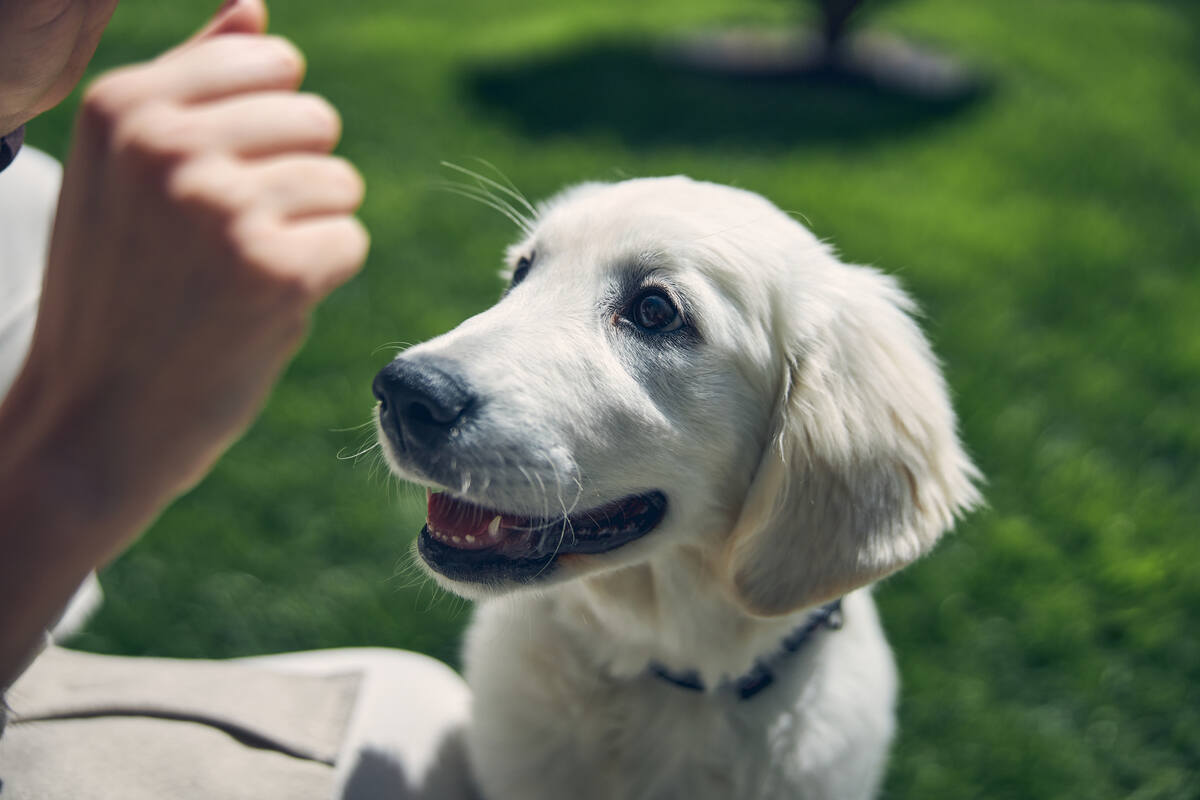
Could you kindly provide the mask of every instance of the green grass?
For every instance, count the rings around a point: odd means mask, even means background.
[[[201,486],[170,508],[141,542],[104,573],[108,603],[77,644],[98,651],[179,656],[226,656],[341,645],[392,645],[426,651],[453,662],[467,607],[418,579],[406,553],[423,514],[417,493],[392,486],[370,458],[339,460],[366,440],[371,378],[397,343],[424,340],[487,306],[496,297],[499,253],[514,233],[499,215],[436,189],[442,160],[488,159],[534,197],[583,179],[680,172],[750,188],[803,215],[850,259],[898,273],[927,310],[926,328],[943,358],[970,449],[988,477],[988,509],[971,516],[932,556],[879,588],[878,598],[904,677],[899,738],[884,796],[891,798],[1200,798],[1200,185],[1200,7],[1184,1],[1014,0],[1004,3],[921,0],[889,4],[871,22],[966,59],[990,79],[990,91],[975,102],[939,109],[857,90],[782,84],[738,87],[665,70],[646,55],[651,42],[672,32],[735,22],[786,20],[790,10],[781,0],[616,1],[575,5],[543,0],[287,2],[274,8],[274,29],[295,39],[310,55],[309,87],[334,99],[346,118],[343,152],[360,166],[370,185],[363,215],[375,238],[367,270],[320,309],[313,334],[256,425]],[[150,56],[197,25],[209,4],[124,1],[96,60],[99,67]],[[29,140],[61,155],[69,134],[70,104],[30,126]]]

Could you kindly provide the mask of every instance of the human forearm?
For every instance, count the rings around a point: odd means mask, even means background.
[[[299,51],[279,38],[264,36],[266,11],[260,0],[230,0],[201,33],[151,62],[108,73],[85,92],[59,203],[34,335],[28,359],[0,413],[0,682],[7,680],[87,572],[106,561],[136,537],[167,503],[198,481],[256,415],[275,380],[302,340],[314,305],[359,268],[368,249],[366,232],[353,215],[362,199],[363,181],[348,163],[329,155],[340,134],[340,119],[327,101],[297,92],[305,66]]]
[[[122,542],[131,538],[155,510],[138,497],[125,497],[120,505],[95,503],[103,487],[84,483],[90,479],[77,466],[86,459],[74,446],[72,432],[29,406],[35,399],[20,384],[0,407],[0,568],[0,690],[16,678],[28,659],[34,654],[46,629],[53,624],[85,576]]]

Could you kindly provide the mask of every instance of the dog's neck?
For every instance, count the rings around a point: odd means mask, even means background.
[[[630,678],[644,673],[652,663],[673,672],[696,673],[705,686],[716,686],[747,673],[761,658],[778,650],[781,642],[811,615],[810,609],[771,619],[753,617],[737,606],[721,589],[715,566],[701,551],[679,549],[666,558],[566,584],[555,590],[552,596],[556,613],[564,615],[565,629],[587,631],[587,641],[581,643],[599,668],[616,678]]]

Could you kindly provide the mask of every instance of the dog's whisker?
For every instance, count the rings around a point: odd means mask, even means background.
[[[537,481],[539,487],[539,491],[543,511],[542,515],[545,519],[550,516],[549,511],[549,496],[544,482],[540,474],[534,471],[534,476]]]
[[[519,213],[510,205],[488,193],[481,188],[458,184],[448,183],[439,187],[448,192],[474,200],[499,212],[511,221],[526,235],[532,234],[532,223]]]
[[[329,432],[338,433],[344,433],[357,431],[368,427],[372,427],[376,424],[374,418],[373,418],[357,425],[343,428],[331,428]]]
[[[552,458],[546,458],[554,474],[554,483],[556,491],[556,498],[564,519],[570,517],[563,496],[563,487],[557,466]]]
[[[534,482],[527,468],[520,464],[515,464],[514,465],[522,475],[529,486],[532,494],[534,488]]]
[[[360,445],[360,449],[353,453],[348,455],[344,455],[346,449],[339,450],[335,457],[339,460],[352,460],[357,462],[359,458],[381,445],[377,440],[369,444],[364,443]]]
[[[413,346],[413,343],[401,341],[390,342],[382,343],[372,350],[371,355],[373,356],[386,349],[395,348],[396,355]]]
[[[395,485],[395,481],[390,480],[390,476],[386,458],[381,449],[375,453],[376,458],[371,463],[368,475],[369,480],[374,481],[383,480],[388,486]]]
[[[794,210],[780,209],[786,214],[792,217],[797,218],[803,221],[807,227],[812,228],[813,226],[811,219],[807,215],[800,211]]]
[[[469,193],[474,199],[485,199],[501,206],[509,212],[527,223],[530,221],[521,210],[514,205],[509,199],[493,191],[486,186],[479,183],[467,183],[455,181],[443,181],[435,184],[435,188],[462,193]]]
[[[569,504],[562,501],[562,490],[564,487],[560,480],[560,502],[564,507],[564,516],[568,516],[573,515],[582,501],[584,492],[583,484],[577,464],[571,463],[567,470],[568,476],[575,487],[575,492]]]
[[[509,201],[492,193],[482,186],[447,181],[437,184],[437,188],[475,200],[502,212],[520,226],[524,227],[529,222]]]
[[[456,184],[452,180],[449,184],[468,188],[503,205],[532,227],[533,218],[537,215],[535,209],[522,194],[470,169],[443,161],[443,166],[474,179],[474,184]],[[529,216],[521,209],[512,203],[512,199],[529,211]]]
[[[554,561],[560,552],[565,539],[566,531],[570,526],[573,540],[575,536],[574,531],[569,518],[564,517],[560,529],[558,541],[550,557],[535,574],[535,578],[544,573]]]
[[[498,168],[485,160],[475,159],[491,169],[507,182],[507,187],[471,169],[446,161],[441,162],[442,166],[468,176],[485,185],[499,191],[520,203],[529,213],[531,218],[537,217],[537,211],[527,199]]]
[[[526,196],[507,175],[493,163],[485,159],[478,157],[473,157],[473,160],[489,169],[496,174],[499,179],[514,193],[518,196],[517,198],[530,213],[536,218],[537,214],[536,208],[531,204]]]
[[[410,557],[406,557],[399,560],[393,569],[393,574],[386,581],[395,585],[396,590],[403,591],[420,588],[431,580],[428,575],[420,567],[416,560]]]
[[[570,506],[570,511],[573,512],[579,505],[582,500],[584,493],[584,488],[581,476],[573,474],[572,477],[576,487],[576,493]]]

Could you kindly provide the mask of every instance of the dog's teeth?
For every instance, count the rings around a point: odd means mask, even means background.
[[[452,539],[455,544],[461,544],[463,539],[459,536],[453,536]]]
[[[494,538],[498,536],[502,518],[500,515],[496,515],[491,521],[488,526],[487,531],[490,537]]]
[[[474,543],[476,539],[475,536],[471,535],[472,534],[468,534],[464,536],[467,543]]]

